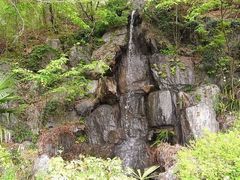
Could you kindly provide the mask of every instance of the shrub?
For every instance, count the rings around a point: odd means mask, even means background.
[[[177,172],[178,176],[182,179],[187,179],[191,180],[198,179],[240,179],[240,143],[239,138],[240,134],[239,121],[234,129],[225,134],[223,133],[213,134],[208,132],[205,137],[191,143],[189,147],[185,148],[178,153]],[[240,119],[237,120],[240,121]]]
[[[13,163],[11,158],[11,154],[4,148],[0,145],[0,179],[3,180],[15,179],[15,171]]]
[[[79,160],[75,160],[70,162],[64,161],[61,157],[51,158],[49,167],[47,172],[39,172],[36,176],[38,180],[41,179],[67,179],[72,180],[79,179],[83,180],[87,179],[98,180],[107,180],[105,179],[114,180],[123,180],[121,179],[127,180],[134,179],[132,178],[127,176],[124,171],[121,164],[121,160],[116,158],[104,160],[100,158],[90,157],[83,158],[85,157],[83,157]]]
[[[29,56],[24,63],[24,67],[33,71],[36,72],[41,69],[44,68],[48,64],[51,59],[58,59],[60,57],[60,53],[58,51],[47,45],[41,45],[34,47],[34,48]]]

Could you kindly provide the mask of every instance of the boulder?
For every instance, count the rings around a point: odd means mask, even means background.
[[[195,81],[195,78],[193,64],[191,60],[191,57],[180,57],[176,59],[158,54],[154,54],[151,58],[150,60],[151,70],[154,78],[158,85],[161,90],[166,89],[172,89],[179,90],[189,85],[194,85]]]
[[[210,84],[208,85],[204,85],[197,88],[194,94],[195,94],[195,97],[198,97],[198,101],[200,101],[197,103],[203,103],[213,108],[214,108],[214,104],[217,103],[217,99],[220,92],[220,90],[218,86],[214,84]]]
[[[144,92],[144,87],[151,86],[151,81],[149,64],[147,56],[141,54],[136,52],[136,54],[130,58],[126,55],[122,57],[122,59],[119,70],[118,81],[120,93],[124,94],[125,93],[132,91]]]
[[[48,170],[49,166],[50,159],[48,155],[47,154],[43,154],[41,155],[35,159],[34,164],[33,170],[34,174],[40,173],[42,172],[46,172]]]
[[[53,48],[54,49],[61,51],[62,49],[61,41],[58,39],[52,39],[48,38],[46,41],[46,44]]]
[[[78,101],[77,101],[75,105],[75,109],[78,115],[81,116],[85,117],[85,116],[89,115],[94,108],[97,103],[97,100],[95,99],[83,99]]]
[[[159,127],[165,125],[175,125],[176,123],[176,96],[169,91],[157,91],[150,93],[148,97],[148,113],[149,123],[150,127]]]
[[[106,77],[99,80],[99,84],[98,95],[97,93],[98,99],[99,97],[102,103],[113,104],[117,103],[117,85],[116,80],[112,77]]]
[[[117,131],[118,127],[118,121],[117,123],[119,116],[119,107],[117,106],[103,105],[101,105],[90,114],[86,119],[87,132],[90,144],[95,144],[102,145],[106,144],[109,140],[108,138],[111,131]]]
[[[97,91],[99,85],[99,81],[97,80],[91,80],[88,84],[87,88],[88,88],[87,94],[95,94]]]
[[[219,124],[216,119],[216,113],[214,109],[214,103],[216,102],[216,98],[221,90],[215,85],[206,85],[199,87],[193,94],[195,97],[195,104],[185,108],[185,109],[181,111],[181,122],[183,137],[183,141],[188,142],[192,137],[194,138],[198,138],[203,136],[205,130],[212,132],[217,132],[219,129]]]
[[[126,167],[130,167],[136,169],[141,169],[145,168],[149,166],[149,156],[147,150],[147,146],[146,142],[142,139],[136,138],[128,138],[121,144],[116,146],[115,149],[115,155],[119,157],[120,157],[123,162],[123,166]]]
[[[69,63],[71,67],[74,67],[78,65],[81,61],[87,63],[89,63],[91,58],[90,51],[90,49],[88,47],[84,46],[75,45],[70,49],[69,56]]]
[[[122,27],[124,28],[117,29],[111,32],[109,32],[102,36],[105,43],[98,49],[94,51],[93,51],[91,59],[98,60],[104,60],[107,64],[111,66],[116,64],[116,58],[121,50],[121,48],[127,45],[127,31],[126,27]]]
[[[176,176],[174,171],[175,167],[176,166],[171,166],[173,167],[169,168],[166,172],[160,173],[157,179],[158,180],[178,180],[178,177]]]

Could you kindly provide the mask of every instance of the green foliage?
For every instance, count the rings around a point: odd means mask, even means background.
[[[215,104],[215,108],[216,112],[220,115],[229,112],[239,112],[240,108],[240,101],[238,97],[237,98],[236,93],[233,92],[226,86],[224,90],[222,92],[218,97],[217,103]],[[235,87],[238,89],[239,85]]]
[[[11,154],[4,148],[0,145],[0,178],[1,180],[5,180],[16,179],[15,169],[11,158]]]
[[[29,128],[28,126],[23,123],[20,122],[18,123],[11,128],[12,132],[12,134],[14,142],[21,143],[24,141],[28,141],[27,140],[32,142],[35,143],[37,142],[37,135],[32,132]]]
[[[16,99],[16,96],[14,96],[13,86],[14,84],[13,78],[10,76],[4,75],[0,75],[0,113],[9,113],[13,112],[13,110],[2,106],[4,105],[6,106],[6,102],[7,103],[12,100]]]
[[[25,150],[22,152],[18,149],[14,149],[14,147],[11,151],[9,150],[8,150],[1,145],[0,146],[0,179],[2,180],[6,180],[25,179],[29,179],[32,174],[32,170],[33,160],[34,159],[36,155],[36,151],[30,150]]]
[[[108,180],[123,179],[134,179],[132,178],[127,176],[125,171],[123,170],[122,165],[120,160],[116,158],[104,160],[100,158],[90,157],[85,157],[87,158],[81,157],[81,159],[80,160],[76,160],[69,162],[65,161],[60,157],[55,157],[50,160],[50,164],[47,172],[40,172],[36,175],[36,179],[66,179],[73,180],[78,179],[85,180],[89,179],[96,180],[103,180],[110,179]]]
[[[225,134],[223,133],[213,134],[215,133],[208,133],[202,138],[195,141],[191,142],[190,146],[185,148],[179,152],[178,160],[177,165],[177,174],[181,180],[187,179],[191,180],[198,179],[207,179],[211,180],[220,179],[240,179],[240,143],[239,139],[240,133],[239,124],[236,127]],[[240,118],[238,118],[237,125],[240,122]]]
[[[86,73],[92,72],[98,75],[102,76],[109,67],[102,61],[93,61],[89,64],[85,64],[81,63],[76,67],[68,69],[66,65],[68,59],[64,57],[60,57],[62,58],[56,60],[52,60],[45,68],[40,70],[36,73],[27,69],[19,68],[14,69],[13,71],[17,76],[21,77],[21,81],[34,81],[43,92],[44,94],[59,93],[66,94],[69,100],[73,99],[78,96],[84,96],[88,89],[89,80],[86,77]]]
[[[60,58],[60,54],[58,51],[47,45],[45,45],[35,46],[31,53],[29,57],[22,63],[24,67],[35,72],[43,68],[48,64],[51,59],[56,59]]]
[[[132,174],[132,176],[138,180],[144,180],[151,179],[157,176],[150,176],[151,174],[159,168],[159,166],[154,166],[150,167],[144,170],[143,174],[139,168],[136,172],[133,170],[132,169],[130,170]]]
[[[175,134],[174,131],[165,129],[162,130],[161,129],[157,135],[156,139],[152,145],[151,144],[152,148],[154,146],[156,146],[164,142],[168,142],[172,139],[170,138],[173,138]]]

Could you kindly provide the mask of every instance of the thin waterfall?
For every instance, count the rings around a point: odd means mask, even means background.
[[[129,39],[128,50],[128,60],[131,61],[132,59],[134,47],[133,38],[134,24],[134,16],[136,12],[136,10],[133,10],[131,14],[130,29]]]

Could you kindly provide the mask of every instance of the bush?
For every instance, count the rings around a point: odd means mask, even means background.
[[[8,180],[15,179],[15,171],[13,163],[11,158],[11,154],[4,148],[0,145],[0,179],[3,180]]]
[[[215,179],[240,179],[240,143],[239,139],[240,133],[239,122],[235,127],[235,128],[230,131],[226,134],[222,133],[215,134],[207,133],[205,137],[196,141],[192,142],[188,148],[184,148],[183,150],[179,152],[177,166],[177,173],[180,179],[187,179],[191,180],[198,179],[210,179],[208,180]],[[237,120],[240,121],[240,119]]]
[[[24,67],[26,67],[28,69],[33,71],[36,72],[41,69],[46,67],[45,66],[53,59],[57,59],[60,58],[60,54],[58,51],[47,45],[42,45],[34,47],[34,48],[29,56],[29,59],[28,57],[24,63],[23,61]]]
[[[121,164],[121,159],[115,159],[117,158],[104,160],[100,158],[91,157],[83,158],[83,157],[79,160],[75,160],[70,162],[64,161],[61,157],[51,158],[49,167],[47,172],[39,172],[36,176],[38,180],[43,179],[67,179],[72,180],[79,179],[83,180],[87,179],[98,180],[107,180],[105,179],[114,180],[120,180],[125,179],[123,180],[134,179],[127,176],[124,171]]]

